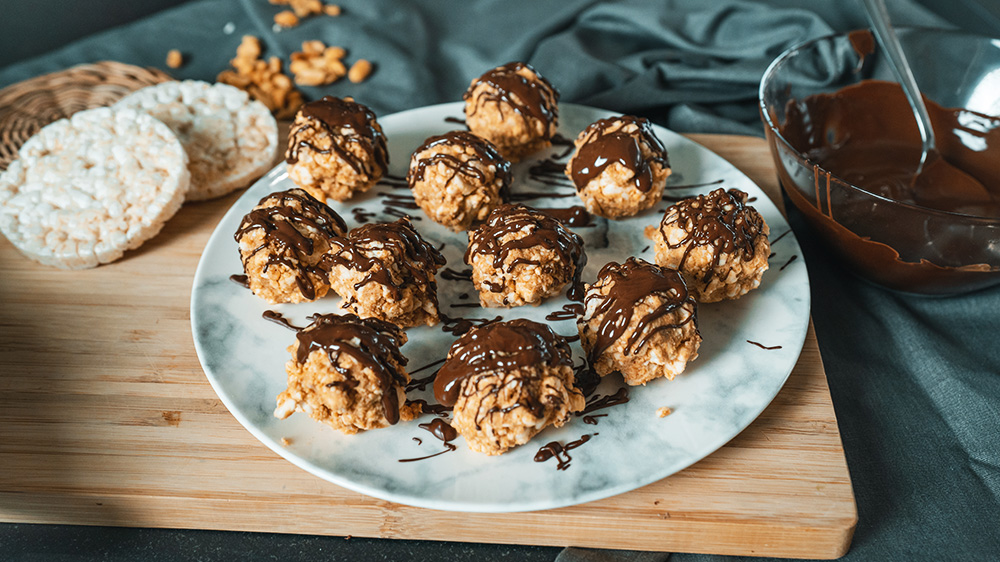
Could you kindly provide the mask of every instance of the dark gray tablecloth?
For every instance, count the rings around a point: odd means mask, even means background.
[[[862,8],[853,2],[700,0],[597,2],[581,0],[550,2],[527,0],[440,0],[409,3],[380,0],[342,1],[344,16],[312,18],[294,29],[273,33],[270,19],[279,9],[261,0],[194,2],[71,44],[53,53],[0,70],[0,86],[83,62],[107,59],[161,67],[168,48],[181,48],[190,59],[174,76],[210,80],[226,66],[243,34],[260,35],[269,53],[286,58],[306,38],[347,47],[351,57],[375,60],[377,70],[366,83],[304,89],[311,99],[323,93],[354,96],[381,114],[460,98],[470,79],[488,68],[512,60],[528,60],[561,89],[562,99],[646,116],[677,131],[762,135],[756,108],[757,84],[766,65],[789,45],[831,32],[866,26]],[[840,270],[793,212],[791,221],[802,245],[812,282],[813,314],[857,498],[860,520],[848,560],[988,560],[1000,555],[1000,289],[989,290],[961,297],[932,299],[896,294],[874,287]],[[723,557],[521,547],[257,534],[0,525],[0,559],[245,559],[422,560],[491,559],[590,561],[712,560]],[[948,26],[948,21],[910,0],[889,2],[896,23]]]

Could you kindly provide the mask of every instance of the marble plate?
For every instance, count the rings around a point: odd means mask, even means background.
[[[561,429],[547,429],[530,443],[496,458],[469,451],[460,437],[457,451],[416,462],[400,463],[400,459],[422,457],[443,449],[441,442],[417,426],[433,417],[347,437],[298,413],[283,421],[272,416],[276,395],[286,388],[285,364],[294,333],[261,318],[265,310],[277,310],[298,325],[305,325],[307,314],[337,311],[340,299],[332,295],[313,303],[271,306],[228,278],[243,271],[233,236],[242,217],[266,194],[293,187],[282,164],[254,184],[225,215],[206,246],[194,280],[191,305],[192,328],[197,352],[209,381],[230,411],[261,442],[295,465],[336,484],[380,499],[434,509],[476,512],[506,512],[548,509],[591,501],[626,492],[672,475],[717,450],[751,423],[778,393],[798,358],[806,333],[810,307],[808,279],[796,238],[774,205],[753,182],[718,155],[675,133],[656,126],[656,133],[666,146],[674,172],[669,181],[672,197],[703,193],[722,185],[747,191],[771,228],[774,256],[760,288],[740,300],[699,306],[700,328],[704,339],[699,358],[675,381],[659,380],[631,390],[629,403],[600,411],[596,426],[577,416]],[[634,255],[653,261],[653,250],[642,229],[657,223],[667,202],[636,217],[618,222],[597,218],[594,227],[574,229],[584,238],[589,261],[582,279],[592,283],[602,265]],[[421,108],[379,118],[389,141],[392,176],[404,176],[411,152],[426,138],[457,127],[444,118],[462,116],[461,102]],[[439,279],[440,307],[448,316],[526,318],[540,321],[569,302],[563,296],[538,305],[505,310],[453,307],[476,299],[471,282]],[[436,326],[408,329],[409,342],[403,347],[411,372],[443,358],[455,337]],[[453,233],[431,221],[419,210],[411,210],[418,231],[442,250],[451,269],[461,270],[466,233]],[[384,193],[408,194],[408,189],[379,184],[371,192],[346,203],[332,205],[352,227],[359,224],[351,210],[360,208],[376,214],[376,220],[395,220],[382,212]],[[571,140],[590,123],[613,114],[593,108],[561,104],[560,133]],[[540,158],[564,152],[558,145],[516,166],[513,192],[573,192],[571,187],[545,185],[529,178],[528,168]],[[585,434],[594,437],[571,453],[572,461],[566,470],[556,470],[556,461],[536,462],[532,459],[543,443],[575,441]],[[525,202],[538,207],[569,207],[580,202],[575,196]],[[596,392],[608,396],[624,385],[619,377],[607,377]],[[576,334],[573,319],[549,322],[559,334]],[[662,419],[655,412],[665,405],[674,413]],[[431,388],[409,398],[432,398]],[[577,361],[584,355],[578,343],[572,343]],[[417,378],[432,373],[434,367],[416,374]],[[766,350],[750,342],[780,348]]]

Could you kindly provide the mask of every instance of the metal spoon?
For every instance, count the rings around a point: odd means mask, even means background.
[[[898,79],[916,118],[922,145],[921,159],[915,175],[921,173],[931,154],[937,154],[936,142],[929,115],[910,67],[893,28],[885,4],[883,0],[864,0],[865,5],[874,30],[874,34],[887,57],[891,67]]]
[[[915,116],[921,140],[921,158],[911,183],[918,203],[943,209],[942,203],[955,209],[955,201],[962,200],[965,204],[963,210],[977,215],[984,210],[983,205],[994,206],[993,197],[983,184],[963,171],[949,164],[936,149],[936,141],[929,114],[907,60],[892,26],[883,0],[864,0],[876,39],[883,50],[898,80]]]

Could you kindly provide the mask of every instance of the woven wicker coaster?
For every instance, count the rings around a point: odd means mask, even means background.
[[[61,71],[36,77],[10,86],[0,91],[0,171],[4,170],[17,156],[19,147],[41,128],[50,123],[82,110],[110,105],[131,92],[143,87],[173,80],[167,73],[154,68],[145,68],[112,61],[103,61],[97,63],[80,65]]]

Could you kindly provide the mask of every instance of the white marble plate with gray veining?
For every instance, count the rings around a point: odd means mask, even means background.
[[[629,403],[599,411],[598,425],[588,425],[578,416],[561,428],[548,428],[531,442],[496,458],[469,451],[459,436],[456,450],[422,461],[402,463],[398,460],[426,456],[443,449],[442,443],[417,425],[433,419],[429,413],[414,421],[347,437],[298,413],[283,421],[272,416],[276,397],[286,386],[285,365],[295,333],[261,318],[264,310],[276,310],[301,327],[309,314],[336,312],[341,300],[332,294],[314,303],[269,305],[229,278],[243,272],[234,235],[243,216],[266,194],[294,187],[281,164],[253,185],[224,216],[205,248],[194,281],[191,305],[192,329],[198,355],[212,387],[235,417],[261,442],[297,466],[341,486],[385,500],[434,509],[475,512],[507,512],[549,509],[591,501],[630,491],[674,474],[717,450],[748,426],[777,395],[797,360],[805,338],[811,305],[807,274],[794,233],[789,233],[772,245],[773,256],[760,288],[738,300],[699,306],[699,325],[703,339],[698,358],[674,381],[659,380],[631,389]],[[667,186],[701,185],[668,191],[673,197],[705,193],[719,186],[747,191],[770,227],[772,242],[790,228],[775,206],[751,180],[713,152],[669,130],[654,127],[668,151],[673,171]],[[643,228],[658,223],[666,202],[636,217],[614,222],[595,217],[596,226],[573,229],[583,237],[589,260],[582,279],[592,283],[602,265],[634,255],[653,261],[652,243],[644,237]],[[460,102],[409,110],[379,119],[389,141],[391,176],[405,176],[411,152],[427,138],[457,127],[444,118],[463,116]],[[554,298],[537,307],[486,310],[451,306],[476,301],[472,283],[438,278],[440,309],[450,316],[540,320],[569,302],[565,297]],[[437,326],[408,329],[409,342],[402,348],[412,371],[444,358],[455,337]],[[419,210],[409,210],[418,231],[444,253],[452,270],[466,269],[461,259],[468,240],[465,233],[453,233],[430,220]],[[375,220],[396,220],[383,213],[382,193],[409,194],[408,190],[382,185],[344,204],[332,203],[351,228],[358,225],[350,210],[360,208],[377,214]],[[592,121],[613,115],[605,110],[567,104],[560,105],[560,133],[571,140]],[[540,158],[564,152],[558,145],[515,166],[512,192],[573,191],[570,187],[547,186],[530,179],[527,169]],[[566,470],[556,470],[556,459],[538,463],[532,460],[543,443],[575,441],[585,435],[594,435],[587,443],[571,451],[572,461]],[[536,207],[568,207],[581,202],[575,196],[525,202]],[[620,376],[606,377],[596,392],[608,396],[624,385]],[[558,334],[576,334],[574,319],[548,322]],[[408,396],[433,400],[432,388]],[[657,408],[671,407],[673,414],[659,419]],[[572,344],[577,362],[584,354],[577,341]],[[766,351],[746,340],[780,348]],[[433,372],[433,367],[416,374],[419,378]]]

